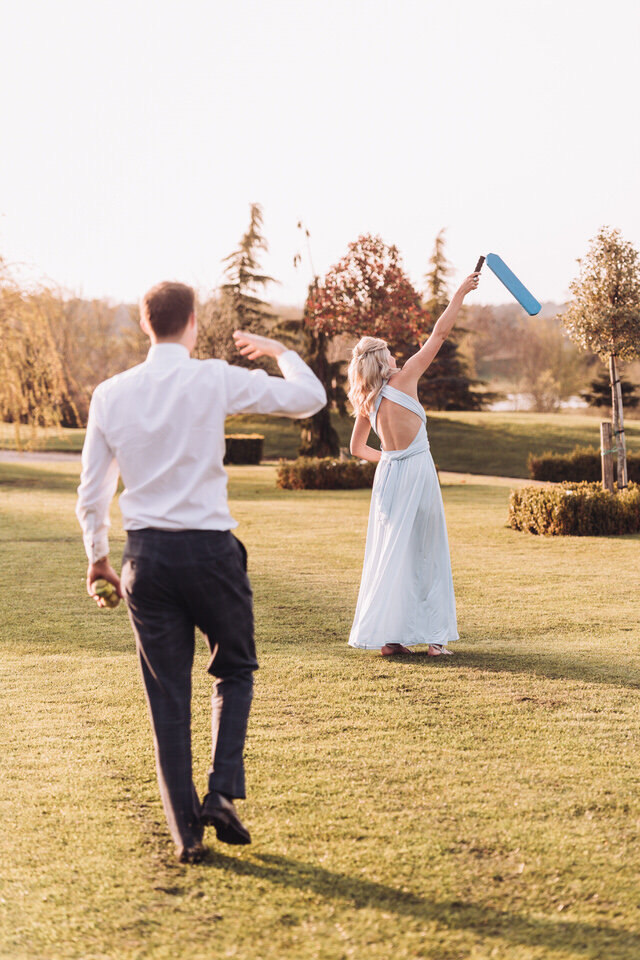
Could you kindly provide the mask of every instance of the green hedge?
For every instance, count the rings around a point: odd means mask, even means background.
[[[233,434],[229,435],[225,435],[225,444],[226,448],[224,460],[224,464],[259,464],[263,456],[264,436],[257,434]]]
[[[601,480],[601,459],[600,452],[594,447],[578,447],[568,454],[555,454],[547,451],[541,455],[529,454],[527,464],[530,478],[543,481],[560,482],[566,481],[575,482],[587,481],[596,482]],[[627,454],[628,479],[640,484],[640,454]],[[614,454],[614,479],[617,474],[617,462]]]
[[[313,458],[301,457],[294,461],[281,460],[278,466],[276,484],[283,489],[299,490],[308,489],[352,489],[372,487],[376,467],[375,463],[359,461],[355,459],[342,461],[330,458]]]
[[[510,493],[508,525],[515,529],[538,534],[586,536],[635,533],[640,531],[640,485],[631,482],[627,489],[618,493],[610,493],[602,488],[601,483],[578,483],[564,483],[555,487],[525,487]]]

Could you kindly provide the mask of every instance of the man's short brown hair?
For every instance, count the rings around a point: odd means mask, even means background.
[[[147,320],[156,337],[161,338],[173,337],[181,334],[195,308],[195,297],[194,290],[187,285],[176,282],[163,282],[154,286],[144,295],[141,306],[142,317]]]

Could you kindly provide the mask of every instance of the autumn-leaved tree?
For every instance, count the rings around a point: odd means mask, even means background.
[[[618,360],[633,360],[640,356],[640,258],[637,251],[630,242],[624,240],[619,230],[604,226],[599,230],[584,258],[579,261],[580,269],[579,277],[569,285],[573,298],[563,318],[568,335],[585,349],[597,354],[609,367],[612,401],[613,432],[617,443],[618,487],[623,489],[627,484],[627,469],[622,396]]]
[[[331,336],[338,334],[365,335],[384,338],[392,348],[406,351],[409,344],[413,346],[423,337],[428,326],[428,318],[422,306],[420,296],[405,272],[397,247],[385,244],[381,237],[368,234],[360,237],[349,245],[347,253],[310,292],[307,304],[306,324]]]
[[[416,349],[416,343],[424,334],[427,324],[418,293],[404,271],[397,247],[387,245],[379,236],[363,235],[349,245],[347,253],[321,280],[317,279],[311,284],[304,310],[302,325],[305,331],[304,357],[325,386],[329,402],[327,408],[304,423],[302,451],[315,455],[338,455],[339,438],[330,421],[329,410],[333,402],[340,413],[344,412],[346,399],[339,360],[329,361],[329,346],[332,339],[341,334],[358,337],[368,335],[384,338],[401,362]]]

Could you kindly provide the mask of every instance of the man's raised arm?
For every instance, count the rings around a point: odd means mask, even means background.
[[[227,413],[272,413],[297,418],[305,418],[319,411],[327,402],[326,393],[322,383],[294,350],[288,350],[280,341],[236,330],[234,338],[241,353],[252,360],[262,356],[270,356],[276,358],[284,378],[270,376],[263,370],[248,371],[243,367],[227,366]]]

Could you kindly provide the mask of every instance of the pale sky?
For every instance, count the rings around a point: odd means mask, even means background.
[[[472,270],[479,253],[498,252],[540,300],[563,300],[589,240],[603,223],[616,226],[640,248],[640,140],[638,42],[640,35],[640,4],[635,0],[269,0],[153,0],[3,0],[0,13],[0,256],[20,266],[24,278],[49,279],[80,295],[133,301],[160,279],[180,279],[206,292],[221,282],[221,258],[232,250],[247,224],[250,201],[262,203],[270,252],[263,265],[282,284],[267,291],[271,300],[302,303],[310,276],[307,262],[296,273],[291,262],[301,242],[295,225],[301,218],[311,231],[316,271],[324,274],[361,232],[373,232],[399,247],[411,278],[420,286],[436,232],[447,226],[448,253],[459,278]],[[487,271],[473,302],[505,302],[509,295]]]

